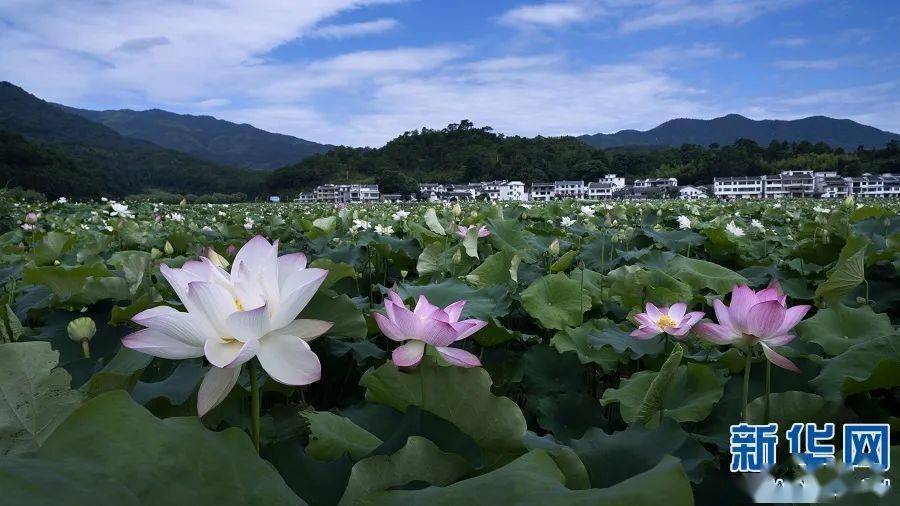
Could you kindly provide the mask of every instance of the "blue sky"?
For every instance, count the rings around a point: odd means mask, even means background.
[[[505,133],[533,136],[612,132],[627,128],[646,129],[673,117],[710,118],[733,112],[756,118],[795,118],[821,114],[850,119],[900,133],[900,1],[753,0],[581,0],[556,2],[427,0],[192,0],[0,0],[0,79],[9,80],[46,99],[84,108],[162,108],[173,112],[210,115],[320,142],[377,146],[407,130],[428,126],[434,129],[465,118]]]

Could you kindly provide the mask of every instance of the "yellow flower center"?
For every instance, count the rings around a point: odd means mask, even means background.
[[[670,328],[678,327],[674,319],[667,315],[663,315],[658,319],[657,323],[658,327],[664,330]]]
[[[244,307],[241,301],[236,297],[234,299],[235,306],[239,312],[243,312],[244,311]]]

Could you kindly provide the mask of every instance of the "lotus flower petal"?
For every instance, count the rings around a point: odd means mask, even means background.
[[[696,325],[694,328],[700,337],[715,344],[731,344],[742,337],[731,329],[717,324],[707,322],[703,322]]]
[[[152,356],[169,359],[183,359],[203,356],[204,350],[203,346],[198,346],[187,343],[180,339],[161,331],[147,328],[125,336],[122,341],[123,346]]]
[[[261,365],[272,379],[280,383],[297,386],[309,384],[319,380],[321,376],[321,365],[317,356],[311,349],[308,343],[301,338],[285,334],[270,334],[261,340],[257,356]]]
[[[221,368],[213,366],[205,375],[201,383],[198,393],[197,403],[198,415],[203,416],[226,398],[236,383],[240,375],[241,367],[227,368]]]
[[[392,351],[392,359],[395,365],[399,367],[413,367],[419,364],[423,358],[426,346],[424,342],[416,340],[412,340]]]
[[[733,328],[739,331],[746,331],[746,325],[747,315],[751,307],[757,303],[755,293],[746,285],[741,285],[733,290],[731,297],[731,302],[729,308],[729,318]]]
[[[667,313],[670,318],[676,322],[680,323],[685,314],[687,308],[687,304],[683,302],[679,302],[674,304],[668,309]]]
[[[780,327],[775,333],[778,334],[786,334],[798,324],[805,316],[812,307],[809,305],[798,305],[787,309],[785,313],[783,321]]]
[[[259,348],[259,340],[250,340],[243,342],[235,340],[229,341],[225,341],[221,339],[210,339],[205,342],[204,349],[204,353],[211,364],[217,367],[232,367],[243,363],[254,357]]]
[[[436,347],[436,349],[443,358],[453,365],[466,368],[477,367],[482,365],[480,361],[476,356],[469,352],[458,348],[444,347]]]
[[[799,373],[800,369],[791,361],[782,355],[776,352],[765,343],[761,343],[766,358],[772,363],[779,367]]]
[[[770,300],[753,305],[748,312],[746,322],[746,331],[750,334],[758,338],[763,339],[773,336],[781,326],[784,320],[786,311],[784,307],[776,300]]]

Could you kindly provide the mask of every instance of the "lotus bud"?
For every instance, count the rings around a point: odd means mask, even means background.
[[[220,255],[211,247],[206,249],[206,257],[215,265],[224,269],[228,267],[230,263],[226,258]]]
[[[226,255],[229,257],[234,257],[237,251],[237,249],[235,245],[229,245],[226,250]]]
[[[461,249],[456,249],[456,250],[452,258],[452,262],[456,265],[460,264],[462,259],[462,254]]]
[[[151,255],[151,259],[155,259],[159,258],[162,254],[162,251],[157,248],[153,247],[155,248],[152,248],[150,253]]]
[[[452,211],[455,216],[459,216],[462,212],[462,210],[458,202],[453,205],[452,210]]]
[[[186,205],[187,203],[187,202],[186,198],[184,198],[180,201],[179,205]]]
[[[170,242],[166,240],[163,250],[167,256],[171,256],[174,252],[174,248]]]
[[[470,274],[465,276],[465,280],[470,283],[474,285],[478,284],[480,280],[480,276],[474,274]]]
[[[72,341],[81,343],[84,357],[90,359],[90,353],[89,342],[96,333],[97,330],[95,322],[89,317],[80,317],[69,322],[67,329],[69,337]]]
[[[554,239],[550,245],[549,247],[549,251],[551,255],[556,256],[559,254],[560,250],[559,240],[558,239]]]
[[[30,212],[26,214],[25,219],[24,218],[25,223],[33,225],[37,222],[38,218],[37,214],[34,212]]]
[[[405,280],[409,272],[408,270],[400,270],[401,278]]]

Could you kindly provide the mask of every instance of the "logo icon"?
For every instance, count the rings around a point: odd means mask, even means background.
[[[890,470],[890,428],[888,424],[861,424],[844,424],[843,429],[843,461],[845,465],[857,468],[862,467],[873,468],[885,471]]]

